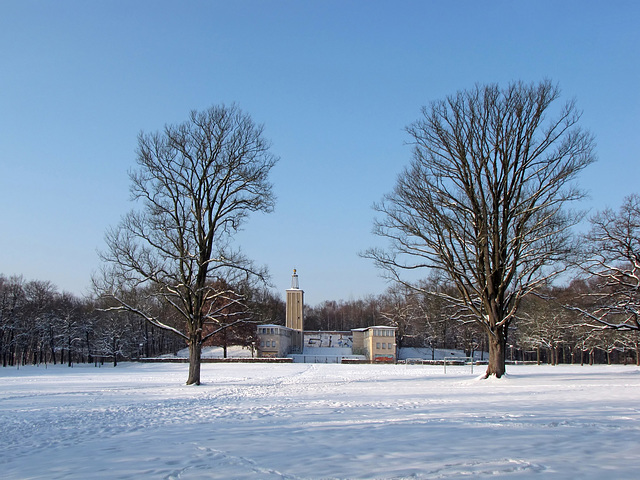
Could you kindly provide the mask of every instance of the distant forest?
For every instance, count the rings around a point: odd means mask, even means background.
[[[184,339],[166,330],[158,328],[133,313],[110,311],[97,298],[81,297],[59,291],[52,282],[37,280],[27,281],[21,277],[0,275],[0,356],[3,367],[36,364],[113,363],[174,353],[186,347]],[[591,281],[575,280],[565,287],[553,287],[544,292],[529,296],[524,303],[508,339],[507,360],[547,363],[639,363],[640,338],[637,330],[609,328],[587,320],[583,313],[593,300],[590,292],[597,290],[597,278]],[[422,282],[421,291],[397,285],[382,294],[356,300],[325,301],[317,305],[305,307],[305,330],[343,331],[373,325],[387,325],[397,327],[397,347],[427,347],[433,349],[458,349],[469,355],[476,351],[486,352],[486,339],[475,322],[457,318],[455,309],[436,292],[456,295],[450,287],[434,280]],[[224,316],[217,325],[211,327],[221,330],[209,339],[206,346],[228,347],[235,344],[250,348],[255,345],[257,323],[284,324],[285,304],[281,296],[268,290],[245,290],[247,311],[242,322],[230,321],[224,326]],[[180,321],[167,307],[158,305],[156,313],[167,325]]]

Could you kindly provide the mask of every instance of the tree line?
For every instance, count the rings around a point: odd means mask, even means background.
[[[150,358],[176,353],[187,346],[183,338],[164,329],[156,327],[133,313],[114,312],[98,298],[77,296],[59,291],[50,281],[26,281],[21,277],[0,275],[0,357],[3,366],[51,364],[99,363]],[[524,300],[517,319],[509,333],[505,360],[556,364],[633,363],[640,366],[640,330],[619,328],[622,322],[605,325],[584,312],[604,312],[602,298],[611,288],[597,276],[588,278],[576,278],[565,286],[552,286]],[[487,360],[487,337],[476,323],[456,320],[456,307],[437,294],[445,291],[455,296],[455,288],[441,278],[433,277],[420,282],[421,291],[397,283],[383,293],[355,300],[328,300],[305,308],[305,330],[343,331],[376,325],[389,325],[397,328],[397,347],[427,348],[435,360],[435,349],[456,350]],[[222,347],[226,358],[228,346],[256,347],[256,324],[285,324],[285,302],[278,293],[264,288],[245,293],[251,314],[239,323],[230,318],[214,327],[219,331],[207,340],[204,345]],[[181,320],[159,302],[155,313],[165,323],[179,328]]]
[[[174,354],[187,346],[183,338],[164,328],[157,327],[134,313],[113,311],[107,301],[94,295],[82,297],[65,292],[60,292],[54,284],[48,281],[34,280],[27,281],[21,276],[6,276],[0,273],[0,361],[4,367],[10,366],[52,364],[100,363],[109,362],[115,365],[120,361],[155,357],[167,354]],[[209,332],[217,330],[217,334],[211,335],[207,345],[222,347],[225,351],[228,346],[239,345],[251,348],[255,343],[255,325],[262,322],[275,323],[284,317],[284,302],[265,289],[252,292],[247,302],[252,312],[241,322],[237,322],[231,314],[216,325],[206,327]],[[181,319],[160,302],[145,307],[167,325],[180,328]],[[134,297],[149,297],[144,291],[130,291],[128,297],[132,302]]]
[[[182,348],[175,337],[160,329],[155,328],[133,315],[118,315],[100,310],[96,299],[79,297],[69,293],[61,292],[49,281],[26,281],[20,276],[7,277],[0,274],[0,358],[3,366],[34,364],[46,364],[103,363],[107,361],[117,364],[119,359],[128,359],[157,355]]]

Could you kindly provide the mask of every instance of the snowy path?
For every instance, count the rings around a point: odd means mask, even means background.
[[[185,387],[186,364],[123,364],[117,367],[33,367],[0,369],[0,478],[9,479],[161,478],[166,479],[334,479],[531,478],[632,479],[640,472],[640,371],[637,367],[510,366],[508,379],[480,381],[465,368],[451,369],[443,376],[442,367],[389,365],[231,364],[203,364],[202,387]]]

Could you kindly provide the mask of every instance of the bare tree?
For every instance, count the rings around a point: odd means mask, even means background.
[[[380,301],[382,307],[380,311],[380,316],[385,324],[396,327],[396,335],[397,347],[414,346],[422,346],[420,342],[414,341],[418,338],[422,339],[427,336],[422,328],[419,308],[417,304],[419,301],[413,291],[402,285],[393,285],[381,296]]]
[[[529,295],[521,305],[519,315],[516,334],[518,342],[521,346],[535,349],[537,362],[541,364],[541,349],[547,349],[549,355],[547,361],[554,366],[560,362],[560,352],[564,352],[564,347],[575,342],[574,334],[576,333],[575,320],[576,315],[561,306],[566,301],[567,289],[552,289],[545,289],[538,295]]]
[[[60,361],[63,362],[64,353],[66,350],[67,356],[67,365],[71,367],[74,359],[77,355],[81,343],[83,339],[82,330],[82,326],[85,320],[82,314],[82,302],[71,294],[67,293],[63,293],[56,298],[56,309],[58,334],[60,343],[61,356]]]
[[[619,335],[618,341],[620,345],[624,355],[623,360],[626,365],[627,360],[626,353],[629,349],[634,352],[636,366],[640,366],[640,330],[631,331],[623,332]]]
[[[618,212],[607,209],[590,218],[591,228],[582,243],[585,255],[581,265],[584,270],[591,279],[592,291],[586,294],[592,307],[569,307],[580,312],[590,325],[596,328],[612,329],[622,331],[640,331],[640,195],[633,194],[625,198]]]
[[[47,353],[50,352],[51,359],[55,365],[56,362],[55,354],[57,345],[56,340],[57,331],[56,326],[58,322],[57,307],[57,298],[58,294],[55,287],[51,282],[45,281],[32,281],[24,284],[24,290],[29,306],[29,315],[34,319],[34,328],[32,334],[35,340],[34,351],[34,364],[47,363]]]
[[[399,177],[395,189],[373,208],[384,216],[375,222],[375,233],[390,240],[389,249],[373,249],[365,253],[395,280],[409,282],[401,278],[401,271],[427,268],[441,271],[456,287],[458,295],[447,298],[459,307],[458,318],[472,319],[481,325],[489,340],[489,362],[486,375],[502,376],[505,371],[505,352],[508,329],[516,314],[521,298],[556,275],[570,250],[570,229],[580,218],[564,209],[567,203],[581,198],[584,194],[570,183],[581,170],[594,161],[594,140],[577,126],[580,116],[572,100],[556,110],[556,118],[547,118],[550,108],[559,97],[559,89],[548,80],[537,84],[512,83],[504,90],[495,85],[479,86],[435,102],[422,110],[423,117],[407,128],[415,146],[411,163]]]
[[[16,364],[20,365],[20,353],[19,349],[23,332],[23,322],[25,306],[27,302],[26,296],[24,290],[24,279],[20,276],[14,276],[7,278],[0,274],[0,352],[3,366],[12,366]]]
[[[101,313],[97,327],[98,338],[95,347],[95,353],[102,361],[106,358],[112,358],[113,366],[117,366],[118,358],[130,358],[136,349],[135,343],[133,314],[129,313],[125,315],[121,315],[116,312],[110,311]]]
[[[255,124],[250,117],[235,106],[222,105],[200,112],[192,111],[188,121],[182,124],[165,126],[163,133],[139,134],[137,157],[138,169],[130,173],[132,198],[142,203],[142,209],[127,214],[118,226],[108,231],[105,238],[109,249],[101,255],[106,264],[101,276],[95,282],[98,291],[104,296],[115,300],[118,309],[136,313],[155,326],[168,330],[184,338],[188,344],[190,365],[187,384],[199,384],[201,347],[207,337],[216,334],[216,330],[204,333],[203,327],[227,306],[238,303],[238,295],[231,287],[258,277],[264,279],[267,272],[263,269],[257,269],[238,251],[230,247],[231,238],[251,212],[273,210],[274,198],[268,174],[278,159],[269,152],[270,144],[263,137],[263,127]],[[172,327],[143,307],[145,302],[133,303],[126,300],[125,292],[142,288],[150,295],[170,305],[184,321],[184,329]]]

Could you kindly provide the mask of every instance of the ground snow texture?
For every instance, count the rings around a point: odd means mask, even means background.
[[[202,386],[185,386],[187,364],[120,364],[117,368],[102,366],[0,368],[0,478],[7,479],[302,479],[403,479],[524,478],[636,479],[640,474],[640,368],[629,366],[511,366],[506,379],[478,380],[479,367],[451,367],[414,365],[202,364]]]

